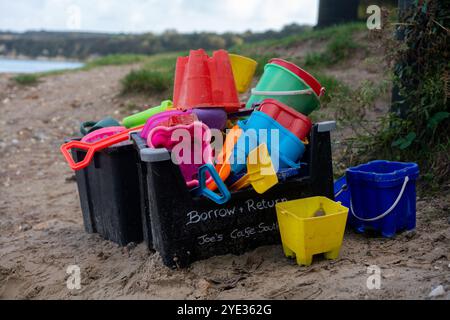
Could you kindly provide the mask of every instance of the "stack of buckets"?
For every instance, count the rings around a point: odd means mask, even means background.
[[[233,147],[231,155],[231,172],[235,177],[245,173],[247,158],[250,152],[260,145],[266,144],[276,171],[283,169],[298,169],[301,165],[300,161],[304,153],[312,123],[308,116],[320,106],[320,99],[325,90],[314,77],[294,64],[281,59],[272,59],[265,65],[263,73],[246,104],[246,109],[254,109],[248,117],[237,122],[242,133]],[[250,87],[257,62],[239,55],[230,55],[222,50],[214,52],[212,57],[208,57],[203,50],[193,50],[188,57],[180,57],[177,62],[174,91],[174,107],[182,110],[203,107],[214,107],[219,106],[229,112],[237,111],[240,107],[237,92],[243,93]],[[296,256],[299,264],[311,264],[313,254],[324,253],[326,258],[333,259],[337,258],[342,243],[348,211],[344,206],[324,197],[313,197],[276,204],[277,214],[285,256]],[[229,64],[226,60],[230,61],[233,75],[229,73]],[[271,143],[273,134],[279,135],[273,139],[279,143]],[[319,216],[315,215],[321,208],[323,214]]]
[[[305,149],[304,145],[312,125],[308,115],[319,107],[320,103],[319,99],[323,95],[325,90],[315,78],[308,73],[292,63],[279,59],[273,59],[264,67],[264,72],[255,88],[251,90],[251,96],[246,104],[246,108],[258,107],[247,120],[238,122],[239,127],[245,131],[250,128],[255,130],[264,129],[278,129],[279,139],[276,152],[279,156],[279,162],[275,161],[275,167],[283,168],[294,168],[300,166],[299,162]],[[327,259],[337,259],[343,239],[348,211],[345,207],[338,203],[324,197],[310,197],[276,204],[277,215],[284,253],[288,257],[295,257],[298,264],[308,265],[312,263],[313,255],[323,253]],[[238,155],[243,154],[247,156],[250,143],[246,144],[242,135],[234,148]],[[244,169],[242,156],[232,166],[233,172],[239,172]],[[269,150],[274,161],[274,150]],[[266,138],[268,142],[271,138],[269,132]]]
[[[308,115],[319,107],[320,103],[319,99],[323,94],[325,90],[314,77],[294,64],[281,59],[272,59],[264,68],[264,72],[257,85],[252,91],[252,94],[246,105],[247,108],[251,108],[255,103],[258,103],[265,99],[270,98],[275,99],[303,114]]]
[[[308,115],[319,107],[320,103],[319,99],[323,94],[325,90],[315,78],[294,64],[281,59],[272,59],[265,65],[263,74],[255,87],[251,91],[251,95],[246,105],[247,109],[257,107],[247,120],[237,122],[239,126],[245,132],[250,129],[255,130],[257,136],[245,135],[240,137],[234,148],[232,171],[237,174],[245,170],[245,160],[252,148],[266,141],[276,170],[283,169],[296,168],[300,167],[300,160],[305,150],[305,144],[312,125]],[[271,144],[271,129],[277,129],[279,145]],[[267,136],[260,137],[259,133],[262,128],[267,130]],[[235,75],[240,73],[235,71]]]
[[[345,176],[337,181],[335,185],[336,202],[322,197],[315,197],[276,204],[279,225],[285,256],[295,256],[299,264],[310,265],[314,254],[324,253],[326,258],[333,259],[337,257],[343,240],[345,225],[348,224],[358,232],[375,231],[385,237],[393,237],[397,232],[414,229],[416,221],[416,202],[415,183],[419,173],[418,164],[377,160],[348,169]],[[298,112],[306,116],[319,107],[319,99],[324,93],[324,89],[316,79],[296,65],[280,59],[273,59],[264,67],[264,72],[256,87],[251,90],[251,96],[246,105],[247,108],[268,103],[277,104],[284,107],[288,106]],[[287,167],[294,165],[288,160],[283,161],[283,140],[280,138],[280,165]],[[254,117],[263,117],[255,110],[247,123]],[[244,130],[247,124],[240,121],[240,125]],[[258,120],[256,127],[264,121]]]

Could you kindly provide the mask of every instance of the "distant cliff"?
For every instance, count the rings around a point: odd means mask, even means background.
[[[170,30],[160,34],[149,33],[137,34],[117,34],[74,32],[58,32],[36,31],[20,33],[6,32],[0,32],[0,55],[13,56],[44,57],[63,57],[75,59],[83,59],[93,56],[124,53],[149,54],[162,52],[187,50],[193,48],[202,48],[206,49],[227,48],[234,45],[268,39],[274,39],[302,32],[311,27],[292,24],[286,26],[280,31],[269,31],[258,33],[249,32],[241,33],[226,33],[220,34],[207,32],[183,34]]]

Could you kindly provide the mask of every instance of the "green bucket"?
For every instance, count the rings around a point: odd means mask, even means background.
[[[319,99],[315,92],[298,76],[284,67],[270,63],[265,66],[263,75],[261,77],[256,87],[252,90],[252,94],[246,105],[246,108],[251,108],[254,103],[258,103],[265,99],[271,98],[279,101],[289,106],[305,115],[308,115],[319,107],[320,103]]]

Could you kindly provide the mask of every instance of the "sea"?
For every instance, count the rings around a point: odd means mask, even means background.
[[[26,60],[20,59],[0,58],[0,73],[37,73],[54,71],[80,68],[84,66],[84,64],[80,62],[57,61],[47,60]]]

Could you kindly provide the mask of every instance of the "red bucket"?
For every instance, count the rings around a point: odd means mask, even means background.
[[[266,99],[262,101],[259,107],[260,111],[266,114],[275,120],[287,129],[301,140],[304,141],[308,135],[311,129],[312,124],[310,119],[306,116],[298,112],[292,108],[274,99]]]
[[[325,87],[324,89],[321,84],[310,74],[296,65],[292,63],[282,59],[276,58],[274,58],[269,61],[269,63],[276,64],[285,68],[292,72],[302,79],[317,95],[319,97],[323,95],[325,91]]]
[[[223,50],[214,51],[212,57],[209,57],[203,49],[191,50],[189,56],[185,57],[180,57],[177,59],[173,97],[174,101],[174,107],[178,109],[183,109],[221,107],[228,111],[235,111],[241,107],[239,100],[229,57],[227,51]]]

